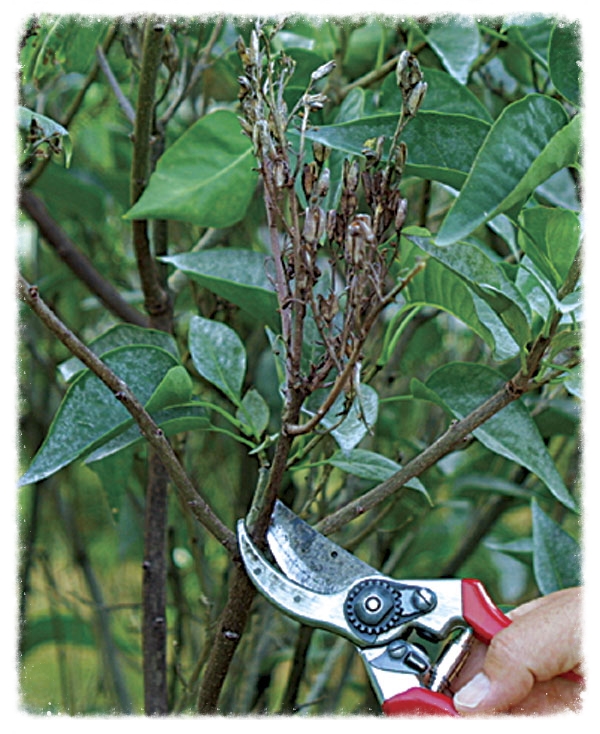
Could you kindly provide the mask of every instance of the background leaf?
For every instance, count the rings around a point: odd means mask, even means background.
[[[20,485],[38,482],[86,454],[121,430],[132,420],[126,408],[116,399],[111,391],[94,375],[86,370],[69,387],[53,420],[45,440],[33,459],[26,473],[21,477]],[[104,355],[103,360],[130,388],[142,404],[147,403],[169,369],[176,365],[176,360],[171,354],[157,347],[146,345],[120,347]]]
[[[384,481],[402,469],[400,464],[378,453],[362,449],[353,449],[348,452],[338,452],[329,459],[328,463],[347,473],[357,477],[377,483]],[[425,495],[431,503],[426,489],[419,479],[415,478],[408,481],[406,486],[416,490]]]
[[[195,316],[190,321],[188,344],[194,366],[201,376],[224,393],[235,405],[239,405],[242,386],[246,369],[246,353],[244,345],[235,331],[226,324]]]
[[[481,224],[522,201],[541,183],[558,170],[566,165],[565,156],[571,157],[571,150],[565,150],[569,142],[561,140],[560,151],[550,147],[553,139],[568,122],[565,110],[557,101],[543,95],[531,94],[506,107],[494,124],[479,151],[463,187],[443,222],[437,237],[438,244],[447,245],[465,237]],[[525,187],[522,180],[537,162],[534,179],[529,178]]]
[[[161,258],[163,262],[173,265],[193,280],[217,295],[236,305],[262,324],[268,325],[277,332],[280,328],[277,297],[267,276],[268,258],[265,254],[248,250],[228,248],[175,255]]]
[[[406,127],[402,137],[409,148],[405,174],[436,180],[458,189],[462,186],[478,151],[490,128],[489,124],[483,120],[461,114],[450,114],[431,111],[421,111]],[[308,129],[307,137],[335,149],[360,156],[366,140],[383,135],[390,141],[397,124],[397,113],[390,114],[385,113],[348,122]]]
[[[533,560],[535,579],[541,593],[545,595],[567,587],[577,586],[581,584],[580,569],[580,551],[578,543],[553,520],[543,512],[536,501],[532,501],[533,541]]]
[[[471,65],[478,55],[480,47],[480,38],[477,24],[474,18],[466,17],[449,17],[441,18],[432,23],[427,33],[427,41],[451,76],[462,84],[467,82]]]
[[[415,276],[403,292],[407,308],[420,305],[438,308],[456,317],[477,334],[493,351],[495,358],[500,361],[516,356],[519,351],[519,347],[494,310],[481,298],[474,291],[464,279],[442,263],[430,257],[422,271]],[[403,264],[410,262],[410,248],[418,252],[410,238],[406,237],[402,240]]]
[[[530,339],[530,311],[529,304],[506,274],[500,265],[492,260],[480,247],[470,242],[461,242],[453,245],[441,246],[434,244],[430,238],[408,236],[411,242],[434,258],[445,267],[457,275],[484,301],[497,313],[519,346],[524,346]]]
[[[525,467],[542,480],[556,499],[571,510],[576,510],[576,504],[566,487],[531,416],[523,403],[518,401],[508,405],[472,433],[489,450]],[[431,393],[437,396],[439,404],[443,405],[456,419],[461,419],[488,399],[504,384],[505,378],[498,372],[484,365],[469,363],[452,363],[435,370],[425,384],[431,400]],[[421,396],[416,385],[410,385],[416,397]]]
[[[151,413],[152,420],[162,429],[166,436],[170,436],[189,431],[202,430],[209,430],[214,428],[210,422],[206,409],[192,401],[182,405],[174,405]],[[141,433],[139,428],[136,424],[127,428],[89,454],[85,460],[85,464],[95,464],[126,449],[143,444],[146,440]]]
[[[100,356],[120,346],[140,344],[144,344],[157,346],[172,354],[177,360],[178,356],[178,349],[173,336],[163,331],[141,327],[130,324],[117,324],[89,343],[88,347],[95,355]],[[87,368],[78,358],[73,357],[59,364],[58,369],[63,379],[68,382],[76,375]]]
[[[422,67],[424,79],[428,86],[426,94],[419,111],[434,111],[439,113],[464,115],[491,124],[493,119],[489,112],[472,91],[447,73],[438,69],[427,67]],[[382,111],[398,112],[402,107],[402,96],[394,75],[389,75],[382,84],[380,107]]]
[[[581,38],[577,24],[558,21],[552,31],[549,49],[549,61],[550,75],[552,82],[561,95],[575,105],[580,105],[582,63]]]
[[[524,209],[521,216],[522,227],[519,233],[519,243],[524,251],[539,269],[552,283],[556,289],[560,288],[566,277],[572,265],[580,243],[580,230],[579,217],[573,212],[563,209],[544,207],[534,207]]]
[[[245,394],[236,415],[237,418],[250,429],[251,433],[258,439],[263,435],[268,426],[270,415],[269,407],[260,393],[255,388],[251,388]]]
[[[201,118],[174,143],[161,157],[146,189],[138,201],[125,215],[126,219],[160,218],[186,221],[203,227],[227,227],[243,219],[256,186],[257,175],[253,168],[252,148],[250,142],[242,136],[239,121],[234,113],[226,110],[218,110]]]

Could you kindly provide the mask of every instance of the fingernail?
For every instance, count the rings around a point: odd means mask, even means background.
[[[457,692],[454,697],[454,703],[457,708],[468,710],[474,709],[481,704],[490,691],[490,682],[488,678],[484,673],[480,672],[470,681]]]

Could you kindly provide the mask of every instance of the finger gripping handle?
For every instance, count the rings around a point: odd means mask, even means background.
[[[488,644],[497,633],[511,624],[511,620],[495,606],[481,582],[476,579],[462,579],[462,608],[464,620],[473,628],[476,637],[481,641]],[[561,677],[577,683],[583,683],[583,677],[572,671],[562,673]]]
[[[450,697],[428,689],[415,687],[396,695],[384,702],[382,708],[385,715],[390,716],[432,715],[455,716],[459,716]]]

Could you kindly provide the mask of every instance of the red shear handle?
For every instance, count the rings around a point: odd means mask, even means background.
[[[481,582],[476,579],[462,579],[462,613],[465,620],[472,628],[477,639],[487,644],[502,629],[510,625],[511,620],[495,606]]]
[[[398,694],[387,700],[383,704],[382,709],[385,715],[390,716],[433,715],[459,716],[453,704],[452,699],[445,695],[428,689],[415,687],[404,692]]]
[[[511,620],[496,607],[490,598],[481,582],[476,579],[462,579],[462,610],[465,621],[473,628],[476,638],[487,645],[499,631],[511,624]],[[564,672],[560,677],[579,683],[583,681],[583,677],[572,671]]]

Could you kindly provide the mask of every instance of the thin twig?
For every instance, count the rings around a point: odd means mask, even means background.
[[[133,106],[122,91],[116,78],[109,65],[108,60],[101,46],[96,47],[96,54],[99,66],[105,75],[110,86],[114,93],[118,103],[126,117],[133,126],[135,123],[135,111]]]

